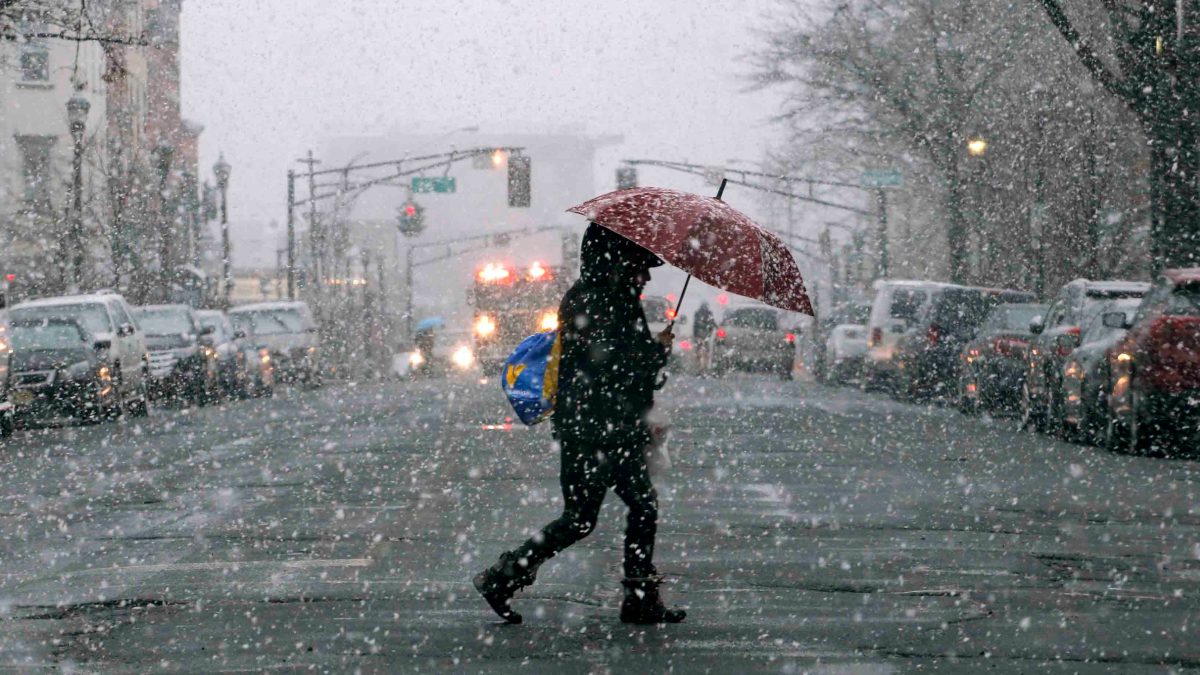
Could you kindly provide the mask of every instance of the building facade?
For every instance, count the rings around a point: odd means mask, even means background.
[[[19,39],[0,42],[0,274],[13,274],[11,295],[18,297],[52,294],[72,288],[116,287],[138,302],[171,300],[180,287],[194,284],[190,270],[197,259],[201,211],[197,144],[202,127],[181,118],[179,53],[182,0],[95,0],[84,5],[88,21],[105,40]],[[73,193],[75,147],[66,105],[74,95],[89,103],[82,144],[82,214],[75,213]],[[40,17],[25,17],[11,29],[22,35],[59,32],[65,28],[39,22]],[[82,239],[83,263],[79,274],[72,272],[77,239]]]

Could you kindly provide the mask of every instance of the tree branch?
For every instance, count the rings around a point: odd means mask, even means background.
[[[1081,62],[1098,82],[1136,111],[1141,109],[1141,95],[1122,80],[1116,77],[1095,52],[1087,41],[1076,31],[1057,0],[1039,0],[1051,22],[1073,49]]]
[[[62,31],[64,32],[38,32],[14,34],[0,34],[0,41],[16,42],[21,40],[40,39],[58,39],[75,42],[94,42],[104,44],[118,44],[132,46],[149,46],[149,42],[146,38],[139,36],[108,36],[93,34],[82,34]]]

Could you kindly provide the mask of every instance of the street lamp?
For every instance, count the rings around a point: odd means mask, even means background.
[[[967,145],[967,149],[970,156],[977,157],[983,156],[987,152],[988,146],[987,140],[981,137],[975,137],[968,140]]]
[[[222,275],[223,293],[223,304],[224,308],[229,308],[233,284],[231,266],[231,246],[227,215],[227,189],[231,168],[221,152],[213,168],[220,194],[220,216],[223,259]]]
[[[72,214],[69,239],[71,246],[73,259],[72,266],[72,285],[77,288],[83,278],[84,254],[82,211],[82,167],[84,134],[91,103],[77,91],[68,101],[66,105],[70,132],[73,140]]]

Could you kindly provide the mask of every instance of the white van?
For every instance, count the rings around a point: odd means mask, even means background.
[[[930,304],[936,291],[954,286],[941,282],[905,280],[877,280],[874,285],[876,291],[867,326],[867,352],[864,359],[861,381],[864,389],[874,388],[893,380],[897,370],[895,357],[898,340]]]

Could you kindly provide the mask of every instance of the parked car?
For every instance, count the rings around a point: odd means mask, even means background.
[[[185,401],[195,405],[205,405],[215,398],[217,391],[217,356],[215,350],[201,342],[201,337],[212,332],[201,327],[193,310],[186,304],[141,306],[134,309],[134,316],[145,333],[149,356],[150,386],[152,397]]]
[[[775,372],[785,379],[791,379],[795,358],[796,333],[781,328],[779,311],[764,307],[742,307],[727,311],[717,327],[713,360],[714,370],[720,375],[732,369]]]
[[[1029,330],[1030,323],[1036,318],[1044,315],[1047,305],[1030,303],[1002,303],[993,308],[977,331],[974,338],[964,346],[961,354],[962,364],[958,389],[958,402],[961,410],[969,414],[983,410],[991,412],[1015,410],[1019,403],[1019,396],[1026,372],[1026,352],[1032,335]]]
[[[133,416],[145,416],[149,410],[149,375],[146,344],[144,334],[132,316],[130,308],[121,295],[106,291],[90,294],[47,298],[23,302],[12,307],[9,312],[9,322],[41,320],[56,318],[73,319],[86,331],[105,354],[112,370],[113,385],[121,409]]]
[[[320,357],[320,342],[317,325],[307,304],[301,301],[281,301],[250,304],[230,309],[229,316],[235,328],[255,337],[258,343],[268,348],[274,365],[274,373],[277,380],[294,381],[316,386],[321,382]]]
[[[831,383],[838,384],[846,382],[861,374],[863,358],[867,350],[866,328],[865,324],[841,324],[834,327],[827,340],[824,350],[826,380]]]
[[[894,385],[898,371],[896,348],[899,339],[917,319],[924,308],[931,302],[934,291],[950,285],[931,281],[911,281],[881,280],[874,283],[876,291],[867,325],[868,333],[868,349],[864,359],[860,383],[864,391]]]
[[[864,299],[852,299],[837,304],[829,311],[820,314],[819,321],[815,322],[815,334],[813,338],[814,350],[814,376],[823,381],[830,380],[834,356],[829,352],[830,340],[836,328],[843,325],[856,325],[861,327],[864,353],[866,345],[867,331],[866,327],[871,311],[871,303]],[[849,374],[849,379],[855,379],[861,374],[862,354],[856,360],[859,370]]]
[[[202,328],[211,331],[202,337],[202,342],[216,351],[218,388],[225,396],[243,398],[273,395],[273,370],[269,350],[264,346],[259,346],[251,335],[234,327],[226,314],[218,310],[202,310],[195,313]]]
[[[970,341],[993,307],[1005,303],[1020,303],[1034,301],[1034,294],[1015,290],[957,286],[946,286],[930,290],[930,299],[896,342],[896,393],[907,398],[926,396],[957,396],[963,347]]]
[[[650,295],[642,295],[641,302],[647,322],[647,327],[652,335],[656,335],[666,328],[672,321],[676,321],[674,330],[676,337],[673,344],[673,348],[666,367],[667,371],[677,371],[682,367],[684,358],[690,353],[693,347],[691,341],[686,338],[682,329],[687,325],[687,316],[677,316],[677,311],[673,303],[666,297]]]
[[[8,334],[11,347],[8,400],[11,404],[11,422],[17,425],[66,419],[86,420],[113,419],[122,413],[121,402],[113,385],[113,371],[108,358],[110,351],[104,343],[99,344],[75,319],[50,317],[38,319],[17,319],[11,322]]]
[[[1148,294],[1132,319],[1123,324],[1129,330],[1109,352],[1110,377],[1108,399],[1110,416],[1105,435],[1106,445],[1112,449],[1126,449],[1135,453],[1184,450],[1196,453],[1200,445],[1200,268],[1166,270]],[[1106,323],[1114,326],[1124,317],[1115,313],[1108,316]]]
[[[11,352],[7,335],[5,331],[0,331],[0,438],[10,436],[13,430],[12,405],[9,399],[9,390],[10,358]],[[0,329],[5,329],[5,325],[0,322]]]
[[[1132,319],[1142,300],[1137,298],[1124,298],[1107,302],[1081,331],[1081,345],[1072,351],[1065,362],[1063,374],[1063,424],[1061,431],[1065,439],[1089,442],[1105,431],[1108,420],[1107,385],[1109,381],[1109,352],[1124,336],[1127,331],[1125,327]]]
[[[1125,281],[1094,281],[1079,278],[1065,285],[1050,305],[1045,316],[1031,321],[1030,330],[1034,335],[1027,354],[1026,377],[1022,388],[1021,415],[1022,426],[1045,432],[1061,429],[1063,416],[1063,399],[1062,378],[1063,368],[1070,353],[1079,346],[1082,326],[1087,325],[1109,301],[1122,298],[1142,298],[1150,287],[1148,283]]]

